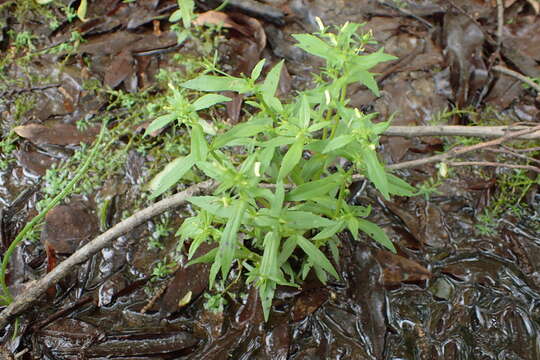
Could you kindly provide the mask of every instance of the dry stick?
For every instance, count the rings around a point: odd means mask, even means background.
[[[499,72],[513,77],[525,83],[535,89],[538,93],[540,96],[540,85],[531,80],[530,78],[523,75],[517,72],[502,66],[498,65],[491,68],[494,70]]]
[[[535,172],[540,173],[540,168],[533,166],[529,165],[509,164],[496,162],[478,161],[470,161],[456,162],[450,161],[452,162],[448,162],[448,165],[453,166],[479,166],[500,167],[504,167],[508,168],[519,169],[530,170]]]
[[[497,27],[497,52],[500,48],[502,43],[503,32],[504,18],[504,6],[502,0],[497,0],[497,20],[498,18]]]
[[[516,125],[518,126],[390,126],[384,133],[385,136],[415,137],[424,136],[457,136],[474,137],[497,138],[503,137],[509,134],[515,133],[519,131],[531,129],[531,127],[529,126]],[[525,139],[535,139],[540,138],[540,131],[536,131],[534,132],[528,132],[514,138]]]
[[[436,162],[443,162],[448,159],[462,154],[482,149],[488,147],[500,145],[504,142],[518,138],[521,136],[533,133],[540,131],[540,125],[511,133],[508,133],[503,137],[469,146],[459,147],[454,148],[445,153],[429,157],[395,164],[387,166],[387,169],[393,170],[416,167],[424,164]]]
[[[523,155],[515,151],[514,149],[501,145],[501,149],[491,148],[487,148],[486,150],[491,152],[500,153],[526,160],[527,161],[538,164],[540,165],[540,160],[535,159],[529,156]]]
[[[124,234],[153,217],[162,213],[170,209],[181,205],[185,203],[187,199],[197,194],[210,191],[216,187],[217,183],[212,180],[208,180],[201,183],[196,184],[179,193],[175,194],[156,203],[142,210],[137,212],[94,239],[81,248],[61,263],[49,273],[29,286],[27,290],[20,295],[0,313],[0,328],[4,327],[12,316],[16,315],[28,308],[28,306],[39,298],[51,285],[56,283],[61,279],[71,272],[74,266],[87,260],[94,254],[110,244],[116,238]]]
[[[87,260],[94,254],[111,243],[114,239],[155,216],[175,207],[182,205],[192,196],[215,189],[217,183],[211,179],[191,186],[185,190],[162,200],[132,215],[97,237],[78,250],[41,279],[36,281],[23,293],[15,298],[0,314],[0,328],[5,327],[10,318],[18,314],[28,308],[30,304],[37,300],[48,288],[70,273],[73,267]],[[416,166],[431,162],[443,161],[452,156],[458,155],[485,147],[498,145],[503,142],[539,132],[540,126],[536,126],[513,132],[508,132],[516,127],[506,127],[503,137],[498,139],[475,145],[462,148],[451,149],[447,154],[438,155],[433,157],[388,166],[389,169],[399,169]],[[409,130],[415,130],[418,137],[420,127],[411,127],[402,136],[409,136]],[[445,129],[449,127],[434,127],[445,130],[440,135],[450,136],[452,132]],[[474,133],[474,136],[486,136],[485,130]],[[429,132],[428,134],[422,133],[423,136],[430,135],[437,135],[437,133]],[[394,132],[393,136],[397,136]]]

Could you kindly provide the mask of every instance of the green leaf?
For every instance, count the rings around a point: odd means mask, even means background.
[[[283,205],[285,194],[284,186],[282,181],[278,181],[276,185],[275,192],[275,193],[271,202],[271,215],[277,217],[280,213],[283,207]]]
[[[197,206],[211,214],[221,218],[229,219],[233,213],[233,208],[230,206],[226,207],[220,197],[212,196],[196,196],[188,199],[189,202]]]
[[[176,22],[180,20],[182,16],[182,11],[179,9],[177,9],[177,10],[173,12],[169,18],[169,22],[173,22],[172,23]]]
[[[333,236],[344,228],[345,224],[343,221],[338,221],[333,224],[333,225],[326,227],[314,237],[313,236],[313,240],[322,240],[327,239]]]
[[[343,147],[347,145],[355,139],[352,135],[341,135],[329,141],[326,145],[323,151],[324,155],[325,154]]]
[[[259,61],[253,69],[251,73],[251,79],[252,81],[256,81],[259,77],[261,73],[264,66],[266,60],[263,57],[263,59]]]
[[[377,225],[369,221],[362,219],[356,219],[358,223],[358,227],[367,234],[382,245],[394,253],[396,253],[396,250],[393,244],[390,240],[386,234],[383,229],[382,229]]]
[[[365,70],[356,70],[355,72],[350,75],[349,75],[348,79],[347,79],[349,83],[352,82],[360,82],[373,92],[377,97],[380,96],[379,88],[378,87],[377,83],[374,78],[373,74]]]
[[[294,210],[287,210],[282,212],[281,219],[287,222],[287,226],[294,229],[306,230],[315,228],[326,227],[334,225],[334,221],[328,219],[315,214],[310,212]]]
[[[313,243],[302,236],[296,235],[296,240],[299,247],[307,254],[309,259],[312,263],[317,265],[322,268],[337,279],[340,279],[336,271],[330,262],[326,257]]]
[[[197,111],[208,108],[214,105],[219,103],[231,101],[232,99],[228,97],[222,95],[216,94],[207,94],[197,99],[192,105],[196,111]]]
[[[213,136],[217,134],[215,127],[209,122],[205,120],[200,118],[198,121],[199,124],[202,128],[205,133]]]
[[[282,249],[279,255],[278,262],[280,266],[281,266],[287,262],[287,261],[293,253],[296,248],[297,244],[296,240],[296,236],[290,236],[285,242],[282,247]]]
[[[195,259],[188,262],[186,266],[189,266],[201,263],[209,263],[215,261],[218,250],[218,248],[214,248],[205,254]]]
[[[368,177],[373,183],[377,189],[381,192],[385,199],[389,199],[389,187],[388,182],[387,175],[383,167],[379,161],[377,157],[376,152],[372,150],[366,146],[362,146],[360,150],[366,165],[368,173]]]
[[[261,262],[260,271],[262,278],[280,277],[279,267],[278,260],[278,251],[280,243],[280,238],[278,234],[273,231],[269,231],[266,235],[263,241],[264,250]]]
[[[192,155],[185,157],[178,157],[170,163],[150,181],[149,188],[152,192],[150,199],[153,199],[169,189],[181,180],[182,177],[191,169],[195,162]]]
[[[282,109],[281,103],[279,101],[275,96],[276,91],[279,84],[280,76],[284,61],[282,60],[276,65],[270,71],[266,77],[261,87],[261,92],[264,100],[267,105],[271,107],[275,111],[281,111]]]
[[[222,277],[225,281],[229,272],[233,262],[236,249],[237,238],[237,234],[240,226],[247,206],[247,201],[239,200],[235,202],[232,210],[233,212],[231,217],[227,223],[222,234],[217,258],[220,260]]]
[[[303,129],[307,129],[310,125],[311,115],[311,109],[307,96],[304,94],[302,94],[298,113],[298,126]]]
[[[207,157],[208,151],[208,145],[204,136],[202,127],[197,124],[192,127],[191,132],[191,152],[195,161],[205,161]]]
[[[272,120],[268,118],[260,118],[243,123],[237,125],[224,134],[217,137],[214,141],[212,145],[213,148],[218,148],[222,147],[226,145],[233,140],[239,138],[250,137],[255,135],[268,129],[268,127],[272,124]]]
[[[223,172],[219,165],[213,162],[202,161],[196,163],[197,167],[207,176],[218,181],[222,181],[221,180],[223,173]]]
[[[412,186],[403,180],[391,174],[387,173],[386,175],[388,180],[389,189],[389,193],[394,194],[400,196],[414,196],[416,189]]]
[[[189,29],[191,25],[193,14],[194,7],[195,5],[193,0],[178,0],[178,4],[179,4],[183,22],[184,28]]]
[[[263,97],[267,97],[274,96],[276,92],[279,83],[281,71],[284,61],[282,60],[270,70],[263,83],[261,87],[261,91],[263,95]]]
[[[325,42],[317,37],[309,34],[293,34],[292,36],[299,42],[296,46],[311,54],[328,60],[331,56],[336,50],[330,46]]]
[[[370,69],[379,63],[398,59],[398,58],[389,54],[384,53],[384,48],[380,48],[380,49],[373,53],[366,55],[359,55],[354,58],[354,62],[353,69],[356,70],[368,70]]]
[[[176,114],[170,113],[172,114],[167,114],[159,117],[152,121],[146,130],[144,136],[148,135],[155,131],[160,129],[166,126],[170,123],[177,119],[177,118]]]
[[[339,175],[335,174],[322,179],[309,182],[301,185],[297,187],[288,194],[287,199],[289,201],[298,201],[309,200],[320,196],[327,195],[331,191],[335,189],[340,186],[340,180],[342,180]]]
[[[210,92],[229,91],[235,91],[240,93],[244,93],[250,91],[250,87],[246,80],[244,79],[233,77],[216,76],[208,75],[203,75],[188,81],[181,84],[182,87],[194,90]]]
[[[80,20],[84,22],[86,21],[87,5],[87,0],[81,0],[80,4],[77,10],[77,16]]]
[[[295,142],[288,150],[283,158],[280,170],[279,169],[278,180],[283,180],[293,169],[300,161],[302,156],[303,149],[304,143],[304,138],[300,137]]]
[[[276,283],[272,281],[266,280],[259,286],[259,294],[261,301],[265,321],[268,321],[270,311],[272,303],[274,296],[276,285]]]

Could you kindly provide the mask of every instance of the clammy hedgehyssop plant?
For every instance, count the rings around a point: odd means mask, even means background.
[[[210,68],[205,74],[176,86],[172,83],[167,113],[155,119],[147,130],[147,134],[174,121],[186,127],[191,139],[191,154],[175,159],[151,181],[152,198],[158,196],[182,179],[190,171],[212,178],[219,184],[211,196],[196,196],[189,200],[197,210],[197,215],[186,219],[179,229],[180,247],[189,240],[189,264],[211,262],[210,287],[214,286],[217,279],[225,286],[231,268],[234,263],[259,290],[265,318],[268,319],[276,284],[296,286],[312,269],[323,283],[329,275],[338,278],[338,273],[320,248],[328,247],[337,262],[338,252],[337,233],[347,230],[357,239],[360,230],[390,250],[396,250],[381,228],[365,219],[370,213],[370,207],[349,205],[346,200],[353,174],[361,174],[371,181],[384,198],[391,195],[412,196],[413,188],[402,180],[386,171],[376,155],[380,135],[389,126],[389,122],[372,123],[375,114],[365,114],[357,109],[348,107],[347,85],[360,81],[378,96],[379,91],[374,76],[369,70],[378,63],[395,59],[381,50],[367,54],[364,46],[373,42],[371,34],[358,35],[359,24],[348,23],[332,32],[320,22],[319,33],[293,35],[301,49],[326,61],[316,79],[314,88],[300,93],[289,103],[283,104],[275,95],[283,63],[274,66],[263,81],[258,81],[264,65],[264,59],[254,67],[250,77],[233,77]],[[211,124],[199,117],[198,111],[229,101],[227,97],[212,92],[233,91],[247,96],[246,104],[256,109],[246,122],[241,123],[219,135]],[[201,257],[191,259],[202,242],[216,243],[216,247]],[[210,93],[190,102],[186,97],[186,89]]]

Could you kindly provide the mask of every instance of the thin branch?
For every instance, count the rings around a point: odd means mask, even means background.
[[[540,165],[540,160],[535,159],[531,157],[524,155],[514,151],[515,150],[504,146],[502,144],[500,149],[492,148],[488,148],[484,150],[493,152],[497,153],[500,153],[526,160],[526,161],[538,164]]]
[[[456,136],[473,137],[496,138],[503,137],[507,135],[518,131],[530,129],[531,127],[520,125],[515,125],[513,126],[390,126],[384,133],[385,136],[419,137],[424,136]],[[513,138],[524,139],[536,139],[540,138],[540,131],[536,131],[531,133],[527,133]]]
[[[531,78],[530,78],[510,69],[507,68],[499,65],[492,67],[492,69],[499,72],[513,77],[525,83],[535,89],[538,93],[540,96],[540,85],[531,80]]]
[[[540,168],[531,165],[527,165],[511,164],[495,162],[479,161],[465,161],[461,162],[448,162],[448,166],[482,166],[497,167],[501,167],[517,169],[530,170],[535,172],[540,173]]]
[[[499,145],[507,141],[515,139],[525,135],[536,133],[540,131],[540,125],[537,126],[507,134],[505,136],[492,140],[469,146],[459,147],[454,148],[445,153],[425,158],[389,165],[387,168],[393,170],[417,167],[428,163],[439,162],[443,162],[451,158],[470,152],[479,150],[485,148]]]
[[[497,45],[498,49],[500,49],[502,42],[503,33],[504,17],[504,6],[502,0],[497,0],[497,20],[498,18],[497,27]]]
[[[115,239],[133,229],[133,228],[166,211],[184,204],[189,198],[197,194],[210,191],[216,187],[217,183],[212,180],[208,180],[192,186],[181,192],[164,199],[144,209],[137,212],[94,239],[85,245],[70,256],[42,278],[36,281],[24,292],[20,295],[0,313],[0,329],[6,325],[10,318],[20,313],[29,307],[29,305],[38,299],[51,286],[72,272],[73,267],[88,260],[91,256],[110,244]]]

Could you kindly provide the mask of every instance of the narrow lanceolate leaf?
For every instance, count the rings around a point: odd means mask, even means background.
[[[389,189],[387,175],[383,167],[380,163],[378,159],[375,151],[363,146],[361,149],[361,152],[367,168],[368,173],[368,177],[375,186],[383,195],[387,199],[389,199]]]
[[[153,199],[169,189],[173,186],[191,169],[195,162],[192,155],[188,155],[190,156],[177,158],[171,162],[159,173],[152,179],[149,185],[149,189],[153,192],[149,198]]]
[[[376,96],[380,96],[380,94],[378,86],[376,81],[374,78],[373,74],[365,70],[356,70],[355,72],[348,77],[348,81],[351,82],[360,82],[373,92]]]
[[[304,94],[302,94],[300,105],[298,113],[298,126],[301,128],[305,129],[309,127],[310,125],[311,113],[311,109],[307,96]]]
[[[148,127],[147,128],[144,135],[145,136],[168,125],[170,123],[176,120],[177,116],[174,114],[168,114],[161,116],[152,121]]]
[[[339,187],[339,175],[332,175],[325,178],[305,183],[297,187],[293,190],[287,195],[287,201],[300,201],[307,200],[322,196],[327,194],[331,191]]]
[[[334,221],[328,219],[312,213],[311,212],[294,210],[287,210],[282,213],[281,218],[288,223],[288,226],[294,229],[304,230],[316,228],[326,227],[334,225]]]
[[[77,10],[77,16],[80,20],[84,22],[86,21],[87,5],[87,0],[81,0],[80,4]]]
[[[265,59],[263,57],[263,59],[259,61],[253,69],[251,73],[251,79],[254,81],[256,81],[259,77],[261,73],[265,63]]]
[[[329,141],[326,145],[323,151],[325,154],[343,147],[347,145],[355,139],[352,135],[341,135]]]
[[[414,196],[416,189],[412,186],[403,180],[391,174],[387,174],[388,183],[389,187],[389,192],[396,195],[401,196]]]
[[[219,197],[213,196],[195,196],[197,197],[192,197],[188,199],[189,202],[195,205],[211,214],[221,218],[229,219],[233,215],[232,211],[232,207],[225,207],[223,203]]]
[[[295,46],[297,46],[309,53],[313,55],[318,56],[322,58],[327,59],[332,55],[335,50],[322,40],[315,36],[308,34],[293,34],[292,36],[300,43]]]
[[[375,240],[388,249],[394,253],[396,253],[396,249],[386,234],[383,229],[382,229],[377,225],[369,221],[362,219],[357,219],[357,223],[359,228],[366,233]]]
[[[222,95],[216,94],[207,94],[197,99],[192,105],[196,111],[197,111],[208,108],[219,103],[231,101],[231,98]]]
[[[354,69],[364,70],[368,70],[379,63],[398,59],[397,57],[384,53],[384,49],[380,47],[380,49],[373,53],[365,55],[359,55],[354,58]]]
[[[271,109],[278,112],[282,111],[282,106],[280,101],[275,96],[276,91],[279,83],[281,71],[283,65],[283,61],[280,61],[277,65],[273,67],[271,71],[268,74],[261,88],[263,100]]]
[[[322,252],[310,241],[302,236],[298,235],[296,239],[298,246],[307,254],[309,259],[312,263],[317,265],[333,276],[338,280],[339,277],[336,271],[330,262]]]
[[[273,97],[275,94],[279,83],[281,71],[284,61],[282,60],[270,70],[261,87],[261,92],[262,90],[263,97]]]
[[[237,238],[237,234],[240,226],[248,203],[242,200],[238,200],[232,207],[232,215],[226,225],[221,237],[218,255],[221,265],[221,271],[223,279],[226,279],[232,265],[236,249]]]
[[[304,138],[298,138],[288,150],[283,159],[279,172],[278,176],[278,180],[283,180],[293,169],[300,161],[302,156],[303,149],[304,143]]]
[[[204,136],[203,130],[200,125],[197,124],[192,127],[191,132],[191,152],[195,161],[205,161],[208,153],[208,145]]]
[[[261,278],[275,278],[279,277],[278,251],[280,243],[280,238],[277,233],[272,231],[267,233],[264,239],[264,250],[260,268]]]
[[[180,0],[179,3],[184,28],[189,29],[191,25],[191,23],[193,16],[193,12],[195,4],[193,0]]]
[[[188,81],[181,84],[182,87],[195,90],[202,91],[212,92],[225,91],[235,91],[241,93],[249,91],[250,89],[249,85],[246,80],[240,78],[232,77],[217,76],[207,75],[203,75]]]
[[[216,149],[226,145],[230,142],[238,138],[248,137],[253,136],[259,133],[265,131],[271,124],[273,120],[265,118],[261,118],[259,119],[253,120],[243,123],[237,125],[224,134],[217,137],[212,144],[212,147]]]

